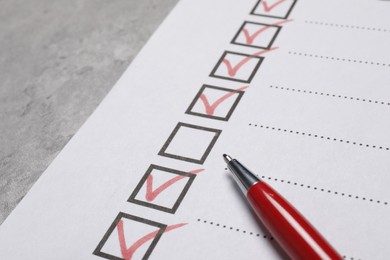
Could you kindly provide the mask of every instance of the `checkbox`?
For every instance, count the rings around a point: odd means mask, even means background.
[[[251,47],[263,49],[270,49],[281,29],[281,27],[276,25],[268,24],[257,23],[245,21],[240,28],[235,36],[231,42],[233,44]]]
[[[127,201],[129,202],[155,209],[174,214],[187,193],[196,176],[196,174],[199,170],[192,172],[185,172],[160,166],[156,165],[151,165]]]
[[[287,19],[291,12],[296,2],[296,0],[259,0],[254,8],[251,13],[253,15],[263,16],[267,17],[283,19]]]
[[[188,108],[186,112],[188,114],[219,120],[228,121],[234,110],[238,104],[244,93],[243,89],[247,88],[248,86],[243,87],[236,90],[225,88],[207,85],[203,85],[197,94]]]
[[[124,213],[120,212],[104,235],[102,239],[92,254],[111,260],[134,259],[147,259],[150,255],[167,227],[166,225],[142,218]]]
[[[210,128],[179,122],[161,149],[158,154],[162,156],[199,164],[203,164],[217,140],[219,136],[222,131],[217,129]]]
[[[264,58],[262,57],[233,52],[225,51],[209,76],[245,83],[250,83],[260,66]]]

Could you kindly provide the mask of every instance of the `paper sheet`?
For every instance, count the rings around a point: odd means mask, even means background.
[[[390,2],[371,0],[182,0],[159,28],[99,107],[53,162],[16,209],[0,227],[0,259],[286,259],[272,238],[256,219],[226,168],[221,154],[227,153],[238,159],[276,189],[301,211],[324,236],[348,259],[388,259],[390,252],[388,244],[390,211],[390,122],[390,53]]]

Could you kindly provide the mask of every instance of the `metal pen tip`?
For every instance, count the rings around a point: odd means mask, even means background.
[[[226,163],[229,163],[232,159],[229,155],[225,154],[223,154],[223,157]]]

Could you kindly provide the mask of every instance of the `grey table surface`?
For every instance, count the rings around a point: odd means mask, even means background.
[[[179,0],[73,0],[0,0],[0,220],[0,225],[5,220],[56,156],[77,131],[102,100],[158,26]]]

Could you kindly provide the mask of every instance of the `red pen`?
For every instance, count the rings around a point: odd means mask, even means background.
[[[257,177],[235,159],[233,159],[225,153],[223,156],[236,181],[244,193],[261,221],[281,247],[291,259],[303,260],[305,259],[310,260],[323,259],[321,260],[334,259],[344,259],[325,239],[296,209],[279,194],[264,182]]]

